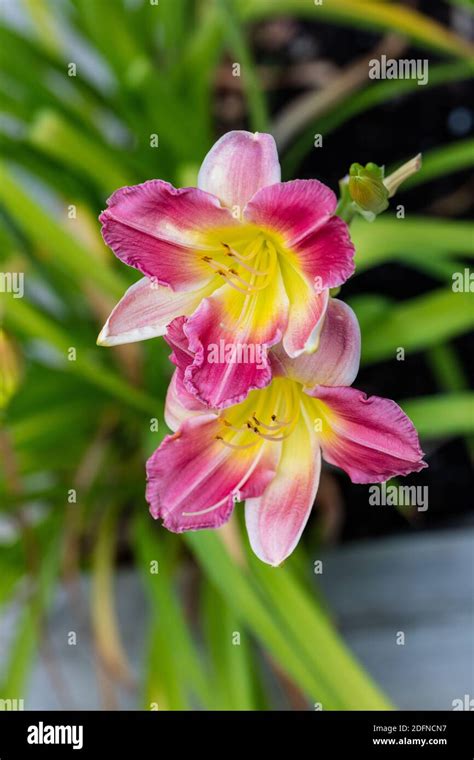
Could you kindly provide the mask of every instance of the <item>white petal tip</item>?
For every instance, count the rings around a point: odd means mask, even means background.
[[[116,345],[122,341],[116,336],[111,335],[107,323],[101,331],[97,338],[96,342],[97,346],[108,347]]]
[[[99,346],[106,346],[108,345],[107,336],[107,332],[105,328],[105,326],[101,331],[97,338],[96,343]]]

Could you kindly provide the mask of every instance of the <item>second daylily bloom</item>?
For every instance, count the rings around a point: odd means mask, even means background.
[[[170,322],[178,316],[188,317],[184,328],[194,356],[187,378],[187,386],[198,399],[217,408],[242,401],[250,389],[264,388],[272,379],[266,349],[280,342],[290,358],[315,349],[328,301],[328,289],[342,284],[353,272],[353,248],[346,223],[334,215],[337,202],[334,192],[317,180],[298,180],[280,183],[280,163],[272,136],[239,131],[225,134],[208,153],[200,169],[197,188],[176,189],[166,182],[154,180],[115,191],[101,217],[104,240],[121,260],[141,271],[145,277],[130,288],[111,314],[99,338],[99,344],[114,345],[164,335]],[[207,361],[208,352],[221,344],[254,348],[254,360],[243,366]]]
[[[355,483],[382,482],[394,476],[417,472],[425,466],[416,431],[409,419],[395,402],[375,396],[370,397],[350,387],[358,371],[360,352],[360,334],[357,320],[351,309],[341,301],[331,298],[321,332],[318,351],[290,359],[281,344],[269,352],[274,379],[265,389],[252,391],[244,401],[224,410],[208,409],[186,389],[183,380],[194,359],[184,319],[178,319],[170,327],[167,338],[174,350],[172,358],[177,365],[167,396],[166,422],[175,433],[164,440],[147,464],[147,497],[153,517],[162,519],[165,527],[174,532],[219,527],[230,517],[236,501],[245,501],[246,522],[252,549],[265,562],[277,566],[293,551],[309,516],[317,492],[321,466],[321,453],[328,462],[344,469]]]

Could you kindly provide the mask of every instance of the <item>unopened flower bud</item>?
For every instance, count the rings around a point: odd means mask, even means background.
[[[388,202],[389,192],[384,183],[384,169],[373,163],[368,163],[364,168],[361,164],[355,163],[350,166],[348,185],[350,196],[360,209],[375,215],[379,214],[385,210],[388,206]]]

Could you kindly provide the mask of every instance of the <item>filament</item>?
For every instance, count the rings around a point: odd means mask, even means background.
[[[248,444],[234,444],[225,440],[221,438],[215,438],[220,441],[223,445],[236,450],[245,450],[253,447],[259,443],[259,440],[254,440]]]

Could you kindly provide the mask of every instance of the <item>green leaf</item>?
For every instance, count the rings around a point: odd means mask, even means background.
[[[203,583],[201,615],[213,666],[213,687],[214,709],[241,710],[256,710],[253,679],[253,666],[248,637],[238,618],[221,595],[208,581]],[[234,641],[235,636],[239,637],[238,642]]]
[[[411,251],[415,252],[416,256],[424,255],[432,258],[445,257],[459,254],[465,256],[474,257],[472,242],[474,235],[474,223],[455,220],[433,219],[429,217],[413,216],[403,219],[398,219],[387,214],[378,218],[371,224],[360,218],[355,218],[351,226],[351,236],[356,249],[356,273],[398,257],[401,253],[404,259],[409,260]]]
[[[122,296],[125,289],[122,278],[74,237],[66,232],[57,221],[29,196],[13,177],[4,164],[0,163],[0,201],[19,227],[37,246],[43,249],[46,261],[51,260],[53,265],[58,266],[72,278],[84,283],[94,283],[103,288],[105,292],[118,298]]]
[[[327,709],[362,709],[363,705],[372,709],[387,709],[389,705],[348,656],[334,631],[322,617],[318,622],[318,639],[311,639],[312,647],[304,647],[294,634],[294,625],[290,619],[294,614],[301,621],[301,599],[297,598],[294,604],[287,608],[284,618],[269,595],[269,590],[256,583],[256,577],[247,574],[233,563],[218,536],[209,530],[185,534],[185,539],[211,582],[218,588],[236,614],[289,675],[308,696],[313,701],[321,701]],[[321,655],[319,649],[326,653],[330,651],[335,658],[340,654],[340,662],[344,670],[342,678],[337,681]],[[313,620],[321,612],[304,603],[304,613]],[[352,691],[345,688],[346,679],[352,684]],[[271,571],[276,574],[284,572],[281,568]],[[285,597],[286,605],[290,604],[290,599]]]
[[[56,348],[63,361],[62,370],[76,373],[101,389],[140,411],[155,416],[160,407],[162,402],[133,387],[114,372],[101,365],[94,358],[90,349],[74,343],[72,337],[55,324],[46,314],[41,313],[30,304],[21,299],[10,298],[6,311],[5,320],[7,326],[29,337],[34,337],[45,341]],[[76,359],[71,361],[66,360],[71,343],[76,350]],[[97,353],[102,349],[96,348]]]
[[[326,613],[301,585],[297,582],[288,568],[284,566],[275,570],[264,564],[249,551],[248,554],[252,570],[261,581],[279,616],[282,627],[287,626],[296,644],[307,656],[309,662],[313,657],[313,666],[320,682],[330,684],[343,705],[342,709],[386,709],[390,706],[375,685],[346,649],[333,629]]]
[[[395,357],[398,348],[402,347],[407,352],[414,352],[441,343],[474,327],[474,299],[470,293],[457,293],[442,289],[388,307],[382,315],[365,329],[362,335],[362,362],[366,364]]]
[[[178,598],[177,590],[174,586],[171,557],[168,545],[157,542],[154,525],[140,515],[134,522],[134,544],[138,562],[154,613],[156,624],[161,627],[163,648],[161,652],[161,659],[169,658],[175,677],[179,683],[188,684],[190,688],[199,699],[204,707],[212,705],[207,675],[190,634],[189,627],[186,622]],[[158,572],[151,573],[151,562],[156,562]]]
[[[474,393],[469,392],[429,396],[413,399],[404,400],[400,402],[403,409],[413,422],[420,436],[426,438],[437,438],[443,436],[465,435],[474,433]]]
[[[50,109],[44,109],[37,114],[29,130],[28,137],[32,144],[63,164],[90,176],[103,191],[105,196],[109,195],[117,188],[126,185],[133,184],[133,178],[124,173],[121,168],[120,154],[113,155],[112,151],[104,144],[92,139],[69,123],[61,116]]]

